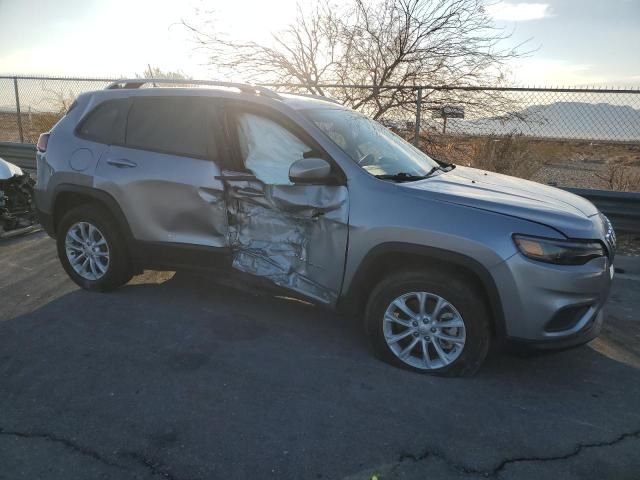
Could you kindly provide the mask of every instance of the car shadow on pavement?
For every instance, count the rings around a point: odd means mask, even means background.
[[[0,456],[7,478],[153,478],[159,476],[175,479],[243,478],[272,474],[277,478],[338,478],[383,470],[390,479],[408,465],[419,464],[421,471],[439,467],[453,476],[485,477],[512,473],[532,462],[529,458],[555,459],[574,452],[580,446],[639,438],[640,370],[603,356],[588,346],[560,352],[520,356],[503,350],[493,351],[476,377],[463,379],[436,378],[396,369],[373,358],[359,325],[334,313],[296,301],[271,298],[225,287],[204,276],[180,272],[164,281],[145,283],[144,277],[109,295],[73,290],[31,312],[0,323]],[[635,467],[633,456],[608,451],[606,458],[589,452],[596,462],[580,464],[596,476]]]

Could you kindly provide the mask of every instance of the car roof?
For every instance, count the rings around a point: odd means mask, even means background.
[[[259,99],[263,102],[281,102],[296,110],[323,108],[337,108],[344,109],[337,100],[325,96],[296,93],[279,93],[264,87],[238,83],[197,80],[136,79],[127,79],[115,81],[104,90],[91,92],[99,99],[139,96],[195,96],[205,96],[229,98],[242,98]],[[140,88],[144,85],[150,85],[150,87]],[[162,86],[168,84],[176,86]]]
[[[303,94],[280,94],[285,104],[296,110],[321,108],[336,109],[348,109],[343,106],[337,101],[328,97],[322,98],[319,96],[310,96]]]

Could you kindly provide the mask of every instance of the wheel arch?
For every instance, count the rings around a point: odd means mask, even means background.
[[[500,295],[492,275],[482,264],[469,256],[452,251],[428,246],[399,242],[391,242],[381,244],[371,249],[364,258],[354,275],[348,289],[340,298],[338,307],[341,311],[352,313],[362,312],[367,301],[367,295],[385,275],[403,269],[433,268],[435,266],[448,269],[463,274],[472,281],[480,290],[484,297],[490,312],[492,330],[499,336],[504,336],[506,332],[504,315]]]
[[[119,204],[111,195],[106,192],[88,187],[69,184],[60,184],[55,188],[54,195],[52,213],[52,225],[54,235],[59,222],[64,214],[70,209],[78,206],[90,204],[99,204],[109,212],[115,220],[121,232],[125,237],[126,241],[130,244],[133,239],[133,235],[127,220]]]

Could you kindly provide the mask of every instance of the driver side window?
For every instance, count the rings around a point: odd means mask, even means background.
[[[313,150],[296,136],[284,127],[271,119],[250,113],[240,113],[238,117],[238,135],[242,159],[246,168],[265,184],[278,185],[292,185],[289,179],[289,168],[294,162],[303,158],[306,153]]]

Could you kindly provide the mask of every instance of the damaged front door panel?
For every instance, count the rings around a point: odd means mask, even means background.
[[[288,288],[326,304],[335,304],[341,286],[347,242],[348,206],[348,192],[346,186],[302,185],[267,185],[258,180],[228,180],[237,176],[226,173],[229,216],[229,242],[233,257],[233,267],[241,271],[266,278],[280,286]]]
[[[292,166],[301,160],[322,156],[322,151],[299,130],[291,130],[288,120],[272,112],[244,111],[240,108],[233,111],[232,120],[237,136],[238,167],[244,171],[227,171],[222,177],[225,182],[229,223],[229,243],[232,253],[232,264],[234,269],[268,279],[279,286],[284,287],[324,304],[335,305],[341,289],[348,238],[348,191],[346,186],[331,184],[324,185],[295,183],[290,175]]]

